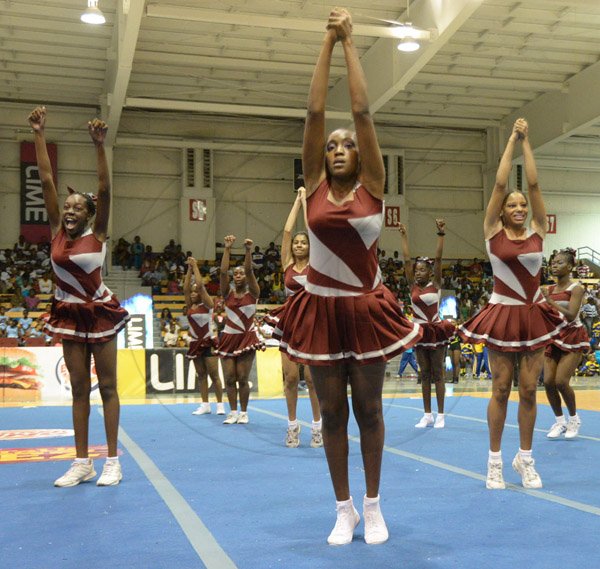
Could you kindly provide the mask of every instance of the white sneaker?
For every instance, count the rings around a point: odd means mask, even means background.
[[[238,422],[238,413],[233,411],[232,411],[230,412],[229,412],[226,418],[223,422],[223,424],[234,424]]]
[[[237,422],[239,424],[248,424],[249,422],[249,417],[247,412],[240,412],[238,417]]]
[[[374,504],[369,504],[363,503],[363,516],[365,525],[364,536],[365,542],[368,544],[381,544],[388,540],[389,536],[388,530],[380,510],[380,501]]]
[[[422,428],[431,427],[434,425],[434,421],[433,416],[429,416],[423,415],[423,416],[417,424],[415,424],[415,428]]]
[[[328,537],[327,542],[331,545],[344,545],[350,543],[353,538],[353,531],[360,521],[360,517],[352,502],[352,498],[350,498],[349,504],[340,505],[336,505],[337,515],[336,523],[332,531]]]
[[[581,424],[580,420],[576,418],[570,418],[566,426],[565,439],[572,439],[577,437],[578,435]]]
[[[301,427],[298,423],[295,427],[292,426],[288,426],[285,443],[287,448],[297,448],[300,443],[299,436]]]
[[[503,477],[503,473],[502,471],[503,465],[501,461],[488,461],[488,469],[486,483],[486,489],[498,490],[505,489],[506,487]]]
[[[540,477],[535,468],[535,460],[531,457],[522,457],[518,452],[512,463],[514,469],[522,478],[522,484],[524,488],[535,489],[542,488],[542,482]]]
[[[191,413],[194,415],[198,415],[211,414],[211,409],[210,404],[206,403],[202,403],[196,410]]]
[[[437,429],[440,429],[445,427],[445,416],[442,414],[438,414],[436,417],[433,427]]]
[[[559,423],[557,422],[552,425],[546,436],[551,439],[555,439],[560,437],[567,429],[566,423]]]
[[[219,415],[225,415],[225,411],[224,404],[222,403],[217,403],[216,410],[216,414]]]
[[[323,446],[322,432],[321,429],[317,429],[313,428],[311,430],[311,439],[310,446],[313,448],[319,448]]]
[[[97,482],[97,486],[109,486],[118,485],[122,478],[122,472],[120,462],[117,460],[107,460],[104,465],[102,473],[100,477]]]
[[[74,461],[71,465],[68,471],[54,482],[54,486],[61,487],[71,487],[90,480],[96,476],[96,472],[94,469],[93,461],[91,459],[86,463],[78,462]]]

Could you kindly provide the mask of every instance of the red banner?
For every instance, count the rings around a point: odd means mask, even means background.
[[[30,244],[50,241],[50,229],[43,197],[41,182],[37,165],[35,146],[33,142],[22,142],[20,152],[21,171],[20,212],[20,232]],[[56,184],[57,162],[57,148],[55,144],[47,144],[50,161]]]

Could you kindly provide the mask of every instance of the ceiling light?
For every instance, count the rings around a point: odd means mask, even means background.
[[[98,7],[98,0],[88,0],[88,6],[81,16],[81,20],[85,23],[98,25],[100,24],[104,24],[106,20],[105,17]]]
[[[402,39],[400,43],[398,44],[397,49],[403,52],[412,52],[416,51],[420,48],[420,44],[414,39],[409,37],[405,37],[407,38]]]

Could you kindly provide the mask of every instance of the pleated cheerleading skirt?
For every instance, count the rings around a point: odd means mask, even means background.
[[[478,343],[483,343],[493,350],[508,352],[534,351],[550,344],[567,324],[563,316],[546,302],[531,304],[519,305],[488,304],[481,311],[466,322],[459,329],[459,334],[463,342]]]
[[[415,345],[422,336],[422,328],[405,317],[394,295],[382,284],[373,290],[359,296],[318,296],[303,290],[288,299],[279,315],[279,321],[273,335],[280,339],[280,350],[288,355],[291,360],[302,364],[320,366],[334,365],[347,360],[363,365],[384,361]]]
[[[450,340],[455,334],[455,325],[451,322],[447,320],[430,323],[419,323],[423,330],[423,334],[421,339],[416,346],[427,350],[434,350],[439,348],[448,344]]]
[[[129,319],[129,314],[119,303],[114,295],[108,302],[71,303],[53,300],[49,319],[44,328],[57,339],[63,339],[86,343],[97,343],[110,341],[126,324]]]

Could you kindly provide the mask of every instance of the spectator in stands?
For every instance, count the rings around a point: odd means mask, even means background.
[[[161,330],[164,330],[168,324],[174,323],[174,319],[171,312],[169,308],[163,308],[161,312],[160,321],[160,326]]]
[[[121,266],[124,270],[130,266],[130,246],[129,242],[122,237],[117,242],[113,251],[113,264]]]
[[[589,278],[590,274],[590,269],[588,265],[581,259],[577,261],[576,272],[578,278],[583,279]]]
[[[133,242],[130,247],[130,251],[129,267],[133,266],[136,270],[140,270],[142,265],[143,255],[145,248],[144,244],[142,243],[139,235],[136,235]]]
[[[259,246],[255,246],[254,251],[252,254],[252,268],[256,271],[260,271],[264,267],[266,259],[265,258],[265,254],[261,252]]]
[[[588,336],[592,337],[592,328],[598,317],[597,305],[595,299],[591,296],[587,296],[585,302],[582,307],[581,312],[581,316],[582,322],[587,330]]]
[[[50,272],[46,271],[42,276],[38,278],[38,289],[41,294],[51,294],[53,291],[53,284]]]
[[[180,286],[179,281],[175,272],[170,272],[168,278],[166,287],[167,289],[166,294],[171,295],[181,295],[183,292]]]
[[[23,291],[25,307],[29,310],[35,310],[41,301],[41,300],[37,295],[34,289],[30,288],[31,289],[27,289],[27,295],[25,290]]]
[[[172,323],[166,325],[163,331],[163,343],[164,347],[177,347],[179,338],[179,328],[177,324],[172,322]]]
[[[171,259],[174,254],[175,254],[176,250],[176,246],[175,241],[171,239],[168,244],[168,245],[164,247],[163,252],[164,258],[167,259]]]
[[[8,323],[9,318],[6,315],[6,308],[4,305],[0,305],[0,331],[5,331]]]
[[[5,331],[5,336],[8,338],[20,338],[20,329],[17,320],[11,317],[8,322]]]
[[[469,266],[469,270],[470,276],[477,278],[480,278],[483,274],[483,267],[479,260],[477,258],[473,258],[473,263]]]

